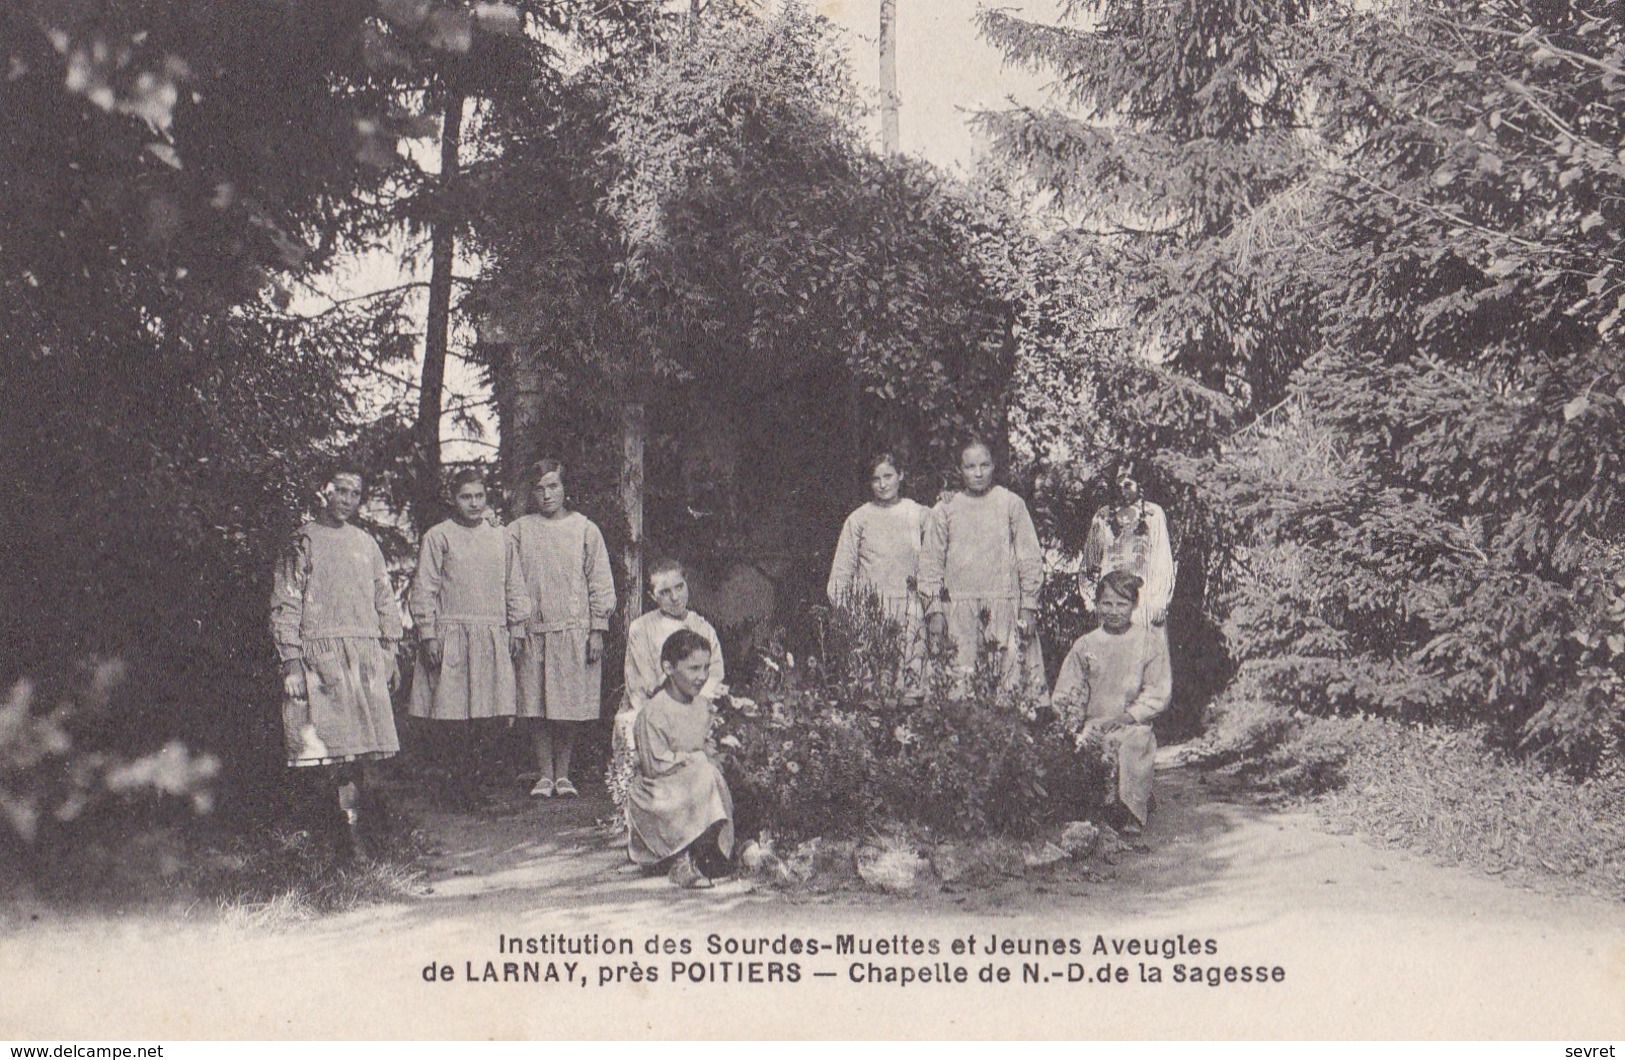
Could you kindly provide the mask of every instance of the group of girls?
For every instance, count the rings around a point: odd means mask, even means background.
[[[1109,809],[1124,828],[1136,833],[1148,819],[1155,740],[1149,723],[1170,701],[1171,680],[1164,622],[1173,587],[1174,571],[1164,513],[1144,497],[1127,467],[1112,475],[1113,498],[1091,521],[1077,586],[1087,608],[1098,615],[1099,627],[1074,642],[1052,693],[1047,686],[1036,621],[1045,564],[1035,528],[1023,499],[994,482],[994,458],[987,442],[971,439],[958,452],[962,490],[946,493],[929,509],[901,495],[905,469],[894,453],[881,453],[869,465],[872,500],[852,513],[843,526],[826,590],[832,603],[849,605],[867,595],[878,598],[903,639],[905,690],[916,694],[927,661],[940,659],[953,669],[962,688],[979,666],[991,669],[1000,689],[1047,701],[1078,734],[1079,745],[1100,755],[1114,776]]]
[[[1101,624],[1073,645],[1052,693],[1047,687],[1036,625],[1044,563],[1035,527],[1022,498],[995,483],[992,447],[976,439],[958,450],[961,490],[945,493],[930,510],[901,494],[905,469],[894,453],[883,454],[870,464],[872,500],[851,514],[842,529],[826,591],[837,604],[873,593],[902,632],[907,679],[917,695],[927,658],[940,660],[964,680],[979,666],[991,666],[1001,688],[1048,701],[1078,733],[1079,745],[1101,753],[1116,773],[1115,800],[1127,827],[1138,828],[1148,817],[1153,741],[1149,722],[1168,704],[1170,684],[1164,617],[1174,582],[1165,518],[1129,474],[1115,477],[1115,498],[1092,521],[1078,587]],[[580,726],[599,718],[604,640],[617,602],[609,560],[598,526],[568,507],[564,466],[551,458],[533,467],[534,512],[502,527],[492,519],[482,473],[463,470],[453,480],[454,515],[425,533],[410,602],[419,643],[409,713],[443,726],[463,752],[451,772],[473,799],[470,722],[512,718],[529,729],[536,768],[533,797],[577,796],[570,770]],[[275,575],[270,622],[284,672],[283,722],[288,765],[311,776],[353,833],[359,822],[365,763],[399,750],[390,697],[401,679],[395,662],[403,625],[380,549],[353,521],[365,494],[361,472],[344,467],[326,482],[319,516],[302,526]],[[665,866],[683,886],[703,886],[724,867],[732,848],[732,806],[726,786],[708,751],[709,704],[725,678],[716,631],[689,608],[686,574],[676,561],[659,561],[649,571],[653,610],[630,625],[626,659],[626,700],[617,725],[617,764],[611,786],[627,818],[630,855],[642,865]]]
[[[453,479],[454,516],[426,532],[409,601],[420,644],[409,703],[410,713],[456,733],[447,743],[463,748],[453,775],[462,783],[461,801],[472,799],[471,722],[510,717],[529,729],[537,773],[531,795],[572,797],[579,793],[571,778],[572,753],[581,725],[598,718],[604,636],[617,603],[608,557],[599,528],[567,505],[565,468],[550,458],[533,467],[535,511],[502,528],[490,516],[485,479],[477,470],[462,471]],[[312,776],[322,805],[342,811],[351,842],[359,822],[365,762],[393,756],[399,749],[390,696],[400,682],[395,653],[403,623],[380,549],[372,537],[352,523],[365,494],[361,470],[345,466],[329,477],[322,491],[320,513],[297,532],[274,577],[270,622],[284,673],[283,725],[287,764]]]

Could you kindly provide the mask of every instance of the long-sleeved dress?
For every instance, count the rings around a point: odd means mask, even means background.
[[[1016,630],[1022,609],[1037,609],[1043,578],[1042,554],[1033,522],[1022,498],[997,485],[982,494],[956,493],[941,501],[931,512],[920,557],[918,581],[928,614],[944,613],[948,632],[955,645],[957,664],[962,673],[971,671],[982,651],[1002,651],[1002,685],[1043,699],[1046,687],[1041,648],[1036,634],[1023,640]]]
[[[832,605],[859,603],[865,594],[874,593],[888,617],[898,623],[901,642],[900,675],[906,692],[918,692],[924,655],[923,604],[917,581],[920,554],[930,510],[909,498],[901,498],[891,506],[868,502],[848,515],[839,538],[825,592]]]
[[[507,620],[510,632],[525,634],[524,648],[516,664],[517,716],[568,721],[594,721],[600,714],[602,660],[586,661],[590,632],[607,630],[617,602],[609,560],[600,530],[582,514],[568,511],[554,520],[538,514],[524,516],[507,526]]]
[[[1173,593],[1175,574],[1165,514],[1161,507],[1151,502],[1143,502],[1144,533],[1138,528],[1142,518],[1142,505],[1138,503],[1117,508],[1104,507],[1093,516],[1084,547],[1082,571],[1093,576],[1080,579],[1079,589],[1087,608],[1093,609],[1099,577],[1116,570],[1126,570],[1142,579],[1143,584],[1133,616],[1134,623],[1141,628],[1151,627],[1152,619],[1164,616]]]
[[[667,638],[680,629],[687,629],[702,635],[712,647],[707,679],[700,694],[707,699],[714,697],[725,680],[725,665],[720,641],[715,630],[709,622],[693,610],[688,610],[682,619],[675,619],[656,609],[643,614],[631,623],[628,632],[624,671],[628,710],[636,712],[649,702],[665,681],[660,659],[661,651]]]
[[[418,567],[409,601],[420,641],[434,639],[440,643],[441,665],[431,670],[421,651],[417,660],[409,709],[413,717],[450,721],[513,716],[516,708],[514,666],[509,654],[506,615],[506,535],[503,529],[482,520],[472,527],[449,519],[430,529],[423,537]]]
[[[660,663],[661,650],[667,638],[678,630],[686,628],[703,636],[712,645],[708,676],[700,694],[705,699],[713,699],[725,681],[725,667],[720,639],[709,622],[692,610],[687,611],[683,619],[672,618],[657,609],[641,615],[629,626],[624,668],[626,707],[616,716],[607,786],[615,806],[623,807],[636,768],[635,729],[637,716],[658,691],[665,680]]]
[[[903,498],[888,506],[870,502],[853,511],[844,523],[833,560],[826,591],[831,603],[841,604],[862,593],[873,592],[881,599],[889,614],[900,621],[920,616],[921,605],[916,576],[929,509],[910,499]]]
[[[1079,731],[1093,721],[1126,711],[1134,721],[1107,735],[1104,746],[1108,764],[1115,772],[1114,796],[1143,824],[1147,819],[1157,743],[1150,722],[1167,706],[1171,693],[1171,677],[1166,639],[1157,632],[1131,624],[1125,633],[1113,634],[1100,627],[1077,639],[1064,662],[1050,701],[1070,727]]]
[[[270,627],[282,662],[299,661],[305,677],[305,697],[284,696],[283,719],[287,765],[300,767],[388,757],[400,750],[388,687],[393,646],[402,635],[401,614],[381,551],[371,535],[351,524],[334,527],[313,521],[300,527],[278,567],[272,589]]]
[[[732,796],[720,771],[704,750],[711,720],[711,702],[701,696],[684,705],[662,689],[639,711],[635,728],[637,771],[628,794],[629,850],[632,861],[648,866],[680,853],[719,822],[723,822],[716,839],[723,856],[732,855],[734,841]]]

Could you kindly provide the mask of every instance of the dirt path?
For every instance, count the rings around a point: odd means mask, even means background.
[[[231,1037],[409,1037],[1010,1035],[1108,1037],[1397,1037],[1611,1039],[1625,1038],[1625,906],[1534,892],[1322,831],[1308,814],[1265,810],[1180,768],[1159,774],[1160,814],[1147,836],[1149,853],[1126,855],[1099,880],[1033,878],[992,889],[915,900],[864,894],[797,900],[741,882],[689,894],[636,874],[591,824],[607,806],[600,798],[532,805],[516,795],[481,820],[425,812],[422,823],[440,852],[430,859],[429,893],[419,900],[271,930],[121,916],[5,923],[0,933],[0,1037],[42,1040]],[[938,956],[707,956],[710,933],[735,941],[786,935],[833,945],[839,937],[937,942]],[[750,959],[798,964],[799,983],[672,982],[672,956],[648,957],[643,947],[653,937],[689,942],[713,976]],[[555,933],[632,939],[633,958],[500,956],[498,936],[538,937]],[[1106,943],[1213,940],[1217,954],[1144,959],[1164,980],[1140,982],[1142,957],[1091,953],[1098,935]],[[1266,984],[1174,982],[1176,965],[1281,967],[1285,980]],[[872,963],[881,967],[964,967],[968,983],[853,984]],[[568,982],[469,982],[502,961],[575,964]],[[1081,956],[985,956],[991,938],[1078,939]],[[599,969],[634,962],[659,968],[659,982],[598,986]],[[1127,969],[1128,983],[1094,981],[1106,962]],[[990,962],[1010,970],[1011,983],[978,982]],[[426,983],[429,963],[451,967],[454,981]],[[953,955],[953,940],[975,938],[976,954]],[[1041,981],[1021,983],[1024,962],[1037,967]]]

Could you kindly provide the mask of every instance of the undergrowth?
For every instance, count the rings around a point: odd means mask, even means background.
[[[1625,899],[1625,765],[1612,760],[1579,782],[1534,762],[1512,758],[1490,746],[1483,732],[1357,716],[1317,718],[1250,699],[1230,702],[1194,756],[1201,764],[1235,773],[1263,789],[1310,799],[1321,814],[1386,842],[1447,862],[1530,880],[1555,881],[1612,899]]]
[[[1367,722],[1348,746],[1344,785],[1328,794],[1320,803],[1327,813],[1387,841],[1449,861],[1465,863],[1487,872],[1539,877],[1558,876],[1596,894],[1625,900],[1625,772],[1616,767],[1577,783],[1490,750],[1478,733],[1402,726],[1391,722]],[[1321,722],[1314,727],[1347,726],[1347,722]]]
[[[415,866],[424,846],[414,820],[375,786],[364,795],[360,830],[352,847],[341,818],[307,808],[306,827],[278,826],[235,838],[199,860],[190,880],[201,900],[218,909],[223,922],[244,926],[275,926],[370,905],[411,899],[424,893],[423,872]]]
[[[414,837],[407,832],[386,839],[365,856],[342,858],[329,841],[308,831],[279,830],[252,840],[240,840],[204,861],[193,882],[203,900],[217,909],[223,922],[238,926],[276,926],[366,906],[417,897],[423,893],[423,874],[413,866]]]

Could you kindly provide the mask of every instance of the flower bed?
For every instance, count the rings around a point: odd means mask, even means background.
[[[1048,708],[995,690],[995,659],[961,691],[939,665],[929,669],[922,693],[903,695],[898,627],[873,603],[819,612],[821,656],[799,664],[789,653],[775,652],[764,658],[765,680],[758,681],[752,696],[730,695],[719,699],[717,737],[722,764],[735,798],[740,835],[766,831],[789,840],[814,836],[858,838],[901,827],[924,828],[939,836],[1032,836],[1047,825],[1083,818],[1094,805],[1101,773]]]

